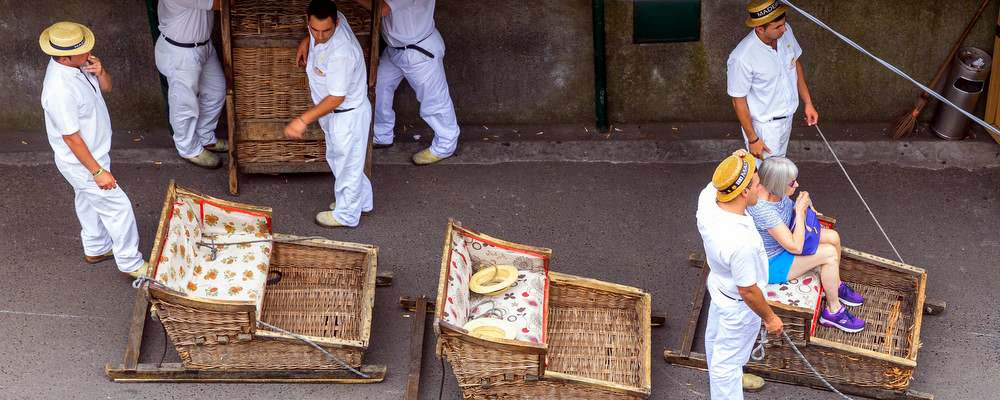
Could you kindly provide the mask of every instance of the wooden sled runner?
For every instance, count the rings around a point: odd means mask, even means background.
[[[146,277],[138,291],[133,309],[128,345],[123,364],[106,366],[108,378],[118,382],[374,383],[384,380],[386,366],[361,364],[369,342],[376,284],[391,284],[391,276],[376,277],[377,250],[375,246],[270,233],[270,208],[224,201],[179,187],[170,182]],[[143,332],[148,312],[159,320],[180,357],[181,363],[139,364]],[[361,376],[338,364],[295,335],[306,338],[367,376]]]
[[[909,386],[917,363],[917,354],[921,346],[920,335],[921,322],[925,311],[930,315],[943,311],[943,307],[925,301],[926,272],[922,269],[844,247],[840,268],[841,279],[865,297],[865,304],[850,311],[866,322],[865,330],[859,333],[846,333],[834,328],[818,326],[816,319],[822,303],[817,275],[806,275],[783,285],[768,285],[764,290],[769,303],[785,325],[785,329],[797,347],[822,376],[843,393],[879,399],[918,400],[933,400],[933,395],[910,390]],[[759,375],[769,380],[821,389],[826,389],[783,339],[771,337],[766,347],[766,356],[760,363],[752,360],[745,366],[744,371]],[[669,364],[706,370],[705,354],[691,352],[699,320],[706,308],[704,282],[710,270],[702,254],[693,254],[690,259],[692,266],[700,269],[699,282],[691,302],[691,313],[678,350],[665,350],[664,357]],[[785,296],[775,293],[779,291],[805,292],[806,287],[816,287],[809,296]]]
[[[446,232],[435,313],[435,330],[438,336],[436,354],[449,362],[465,399],[646,399],[650,392],[651,337],[650,326],[651,295],[635,288],[548,271],[551,250],[503,241],[462,227],[458,222],[450,221]],[[472,273],[494,265],[514,265],[519,273],[514,284],[500,293],[470,294],[469,279]],[[484,318],[500,318],[518,328],[515,340],[477,336],[464,329],[465,323]]]

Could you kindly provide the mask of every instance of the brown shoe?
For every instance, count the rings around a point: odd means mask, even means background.
[[[92,256],[84,255],[84,261],[89,264],[96,264],[113,258],[113,252],[110,251],[104,254],[96,256]]]

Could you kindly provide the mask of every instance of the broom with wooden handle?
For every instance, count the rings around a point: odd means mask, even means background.
[[[939,85],[944,78],[945,73],[948,71],[952,60],[957,52],[988,5],[990,0],[982,0],[977,11],[965,28],[960,37],[952,47],[947,57],[937,71],[931,83],[930,87],[935,90],[940,90]],[[894,125],[893,139],[899,139],[909,134],[913,131],[916,121],[922,111],[929,103],[930,97],[926,92],[922,92],[915,103],[912,110],[898,117]]]

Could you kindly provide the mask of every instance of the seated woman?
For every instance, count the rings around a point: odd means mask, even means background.
[[[821,228],[819,242],[814,254],[802,255],[806,240],[806,212],[812,205],[808,192],[802,191],[794,202],[789,198],[798,188],[797,178],[798,170],[794,163],[784,157],[770,157],[759,168],[760,183],[770,194],[765,198],[760,198],[756,205],[748,207],[747,212],[752,216],[757,229],[761,236],[769,259],[769,284],[783,283],[799,277],[818,267],[822,286],[826,294],[827,303],[818,320],[822,325],[835,327],[847,332],[861,332],[866,323],[852,315],[845,306],[860,306],[864,300],[862,296],[854,291],[840,280],[839,271],[841,249],[839,234],[831,229]]]

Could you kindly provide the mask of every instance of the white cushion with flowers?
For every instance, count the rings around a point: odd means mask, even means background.
[[[798,307],[808,309],[813,311],[813,326],[810,328],[815,328],[815,322],[817,318],[821,300],[822,288],[820,278],[818,272],[814,270],[803,275],[784,283],[766,285],[764,291],[766,300],[775,302],[794,307]]]
[[[517,328],[517,339],[534,343],[544,343],[544,326],[543,322],[546,290],[546,275],[542,272],[538,272],[527,270],[519,270],[517,279],[509,288],[502,293],[494,295],[482,295],[473,293],[471,297],[470,319],[487,318],[494,318],[503,320],[512,324]]]
[[[459,233],[455,232],[452,236],[452,243],[448,270],[447,285],[447,295],[444,306],[443,319],[447,322],[460,327],[464,326],[468,321],[468,314],[470,294],[469,283],[472,274],[471,259],[465,241]]]
[[[207,201],[178,196],[171,214],[168,232],[154,276],[156,280],[172,289],[194,297],[221,300],[251,301],[255,303],[260,314],[272,247],[270,221],[266,215],[242,210],[228,209]],[[225,244],[229,245],[203,246],[198,242]]]
[[[518,277],[514,284],[502,293],[492,296],[488,296],[472,293],[469,311],[470,319],[485,318],[500,318],[512,323],[517,327],[518,333],[516,339],[536,343],[545,343],[545,330],[548,278],[546,261],[543,257],[523,251],[509,248],[470,236],[464,236],[465,243],[471,258],[473,274],[485,268],[496,265],[514,265],[518,270]]]

